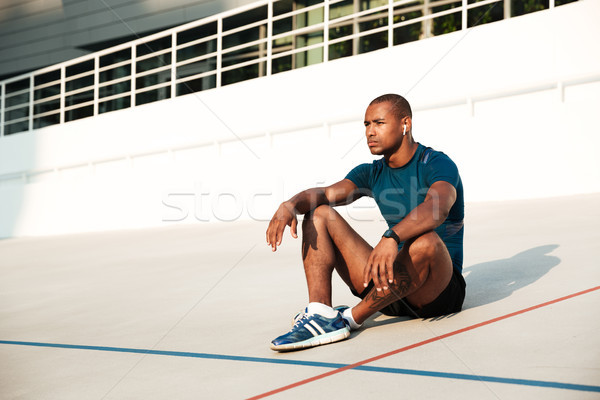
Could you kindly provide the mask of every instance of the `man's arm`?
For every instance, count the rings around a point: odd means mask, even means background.
[[[411,211],[405,218],[392,228],[399,237],[401,242],[421,235],[436,228],[444,222],[456,200],[457,193],[453,185],[444,181],[437,181],[429,188],[425,200]],[[377,290],[387,289],[387,282],[393,282],[393,264],[398,252],[398,246],[395,240],[391,238],[382,238],[371,254],[364,271],[364,287],[372,279]]]
[[[321,205],[327,204],[333,206],[349,204],[362,196],[359,192],[356,185],[348,179],[344,179],[323,189],[319,187],[308,189],[297,194],[290,199],[282,203],[270,221],[266,234],[266,240],[274,252],[281,243],[284,231],[286,226],[290,226],[291,235],[297,239],[297,214],[306,214]]]

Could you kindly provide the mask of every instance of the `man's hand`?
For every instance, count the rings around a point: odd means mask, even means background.
[[[392,238],[382,238],[378,244],[371,253],[364,270],[364,286],[367,287],[370,280],[373,279],[374,287],[379,291],[388,289],[388,284],[393,282],[394,276],[393,265],[398,253],[398,243]]]
[[[285,202],[280,205],[270,222],[266,234],[266,243],[272,247],[272,251],[276,251],[277,247],[281,244],[284,231],[286,226],[290,226],[290,230],[292,237],[297,238],[297,220],[294,208],[287,202]]]

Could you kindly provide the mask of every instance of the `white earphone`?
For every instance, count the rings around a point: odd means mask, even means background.
[[[406,124],[404,124],[403,133],[403,135],[406,135]]]

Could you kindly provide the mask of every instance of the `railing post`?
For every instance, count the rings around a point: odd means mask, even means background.
[[[216,61],[217,65],[216,66],[216,88],[221,87],[222,83],[221,75],[222,55],[222,47],[223,25],[223,20],[220,16],[217,21],[217,54]]]
[[[511,1],[513,0],[504,0],[504,19],[508,19],[511,18],[511,12],[512,14],[511,5]]]
[[[137,46],[134,44],[132,44],[131,49],[131,98],[130,102],[132,108],[136,106],[136,66],[137,50]]]
[[[173,31],[171,39],[171,98],[176,98],[176,83],[177,75],[176,71],[177,55],[177,33]]]
[[[93,115],[95,116],[99,114],[99,67],[100,69],[99,62],[99,56],[96,54],[94,58],[94,94]]]
[[[468,17],[467,10],[468,1],[466,0],[462,0],[461,15],[461,20],[462,30],[466,30],[467,28]]]
[[[0,107],[0,137],[4,137],[4,111],[6,99],[5,92],[5,88],[6,84],[2,83],[0,86],[0,100],[1,98]]]
[[[33,129],[33,125],[34,103],[34,76],[33,73],[30,77],[29,82],[29,110],[28,127],[28,131],[32,131]]]
[[[388,0],[388,47],[393,47],[393,33],[394,13],[394,8],[393,4],[394,0]]]
[[[268,7],[267,11],[268,13],[267,18],[267,49],[266,72],[266,76],[270,76],[272,73],[272,45],[273,27],[272,29],[273,23],[273,0],[269,0],[267,7]]]
[[[65,84],[66,76],[66,69],[64,65],[62,65],[61,68],[60,92],[60,119],[59,123],[64,125],[66,119],[65,112],[65,100],[66,82]]]
[[[324,46],[323,53],[323,62],[327,62],[328,60],[329,37],[329,0],[324,0],[324,25],[323,30],[324,28],[323,37],[324,38],[323,45]]]

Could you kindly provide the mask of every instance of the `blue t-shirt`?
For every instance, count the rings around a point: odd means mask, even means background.
[[[423,202],[431,185],[438,181],[446,181],[455,187],[457,194],[456,200],[446,219],[435,231],[445,243],[449,251],[454,266],[458,271],[462,271],[463,255],[463,235],[464,203],[462,182],[457,168],[454,162],[445,154],[419,144],[417,150],[411,160],[404,166],[397,168],[390,168],[383,157],[368,164],[361,164],[349,172],[346,178],[352,181],[364,194],[374,198],[382,215],[390,228],[396,225],[411,211]]]

